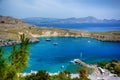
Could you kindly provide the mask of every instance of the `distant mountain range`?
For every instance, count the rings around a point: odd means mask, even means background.
[[[28,23],[41,24],[59,24],[72,23],[70,24],[75,23],[120,23],[120,20],[112,19],[108,20],[110,19],[105,19],[101,20],[103,19],[98,19],[94,17],[90,16],[87,17],[78,18],[74,18],[76,17],[62,19],[54,18],[49,18],[35,17],[26,18],[22,19],[22,20]]]

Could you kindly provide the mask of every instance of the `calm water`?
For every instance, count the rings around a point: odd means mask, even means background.
[[[116,31],[120,30],[120,23],[80,23],[76,24],[78,23],[74,24],[66,24],[68,23],[64,24],[41,24],[31,23],[31,24],[39,26],[44,26],[56,28],[60,28],[71,29],[83,30],[92,32],[95,31],[96,32],[97,31],[101,32],[110,31],[114,31],[118,30]]]
[[[66,37],[68,38],[62,37],[50,37],[51,41],[47,42],[45,37],[41,38],[39,43],[31,44],[30,50],[30,54],[29,67],[23,72],[30,72],[32,70],[36,70],[34,71],[41,70],[46,70],[52,73],[65,70],[69,70],[69,71],[73,72],[77,71],[79,66],[76,64],[74,64],[71,62],[70,61],[76,58],[77,58],[81,59],[87,63],[96,63],[100,61],[108,61],[114,59],[119,59],[120,61],[120,43],[116,42],[102,42],[95,39],[89,38],[78,38]],[[4,47],[4,49],[8,52],[10,51],[11,47]],[[54,42],[57,42],[58,44],[57,46],[53,45]],[[64,65],[64,67],[62,70],[61,66]]]

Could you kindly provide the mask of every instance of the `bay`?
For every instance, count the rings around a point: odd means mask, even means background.
[[[40,39],[40,42],[38,43],[30,44],[30,50],[29,48],[30,56],[28,67],[22,72],[30,72],[31,70],[36,71],[41,70],[45,70],[52,73],[57,73],[55,72],[67,70],[74,73],[74,72],[78,71],[78,70],[80,66],[77,64],[72,63],[72,60],[76,58],[78,58],[89,64],[96,64],[97,62],[104,61],[109,61],[115,59],[120,60],[120,42],[104,42],[91,38],[84,38],[66,37],[43,37],[38,39]],[[6,55],[7,53],[8,55],[11,50],[12,49],[11,46],[6,46],[8,47],[4,47],[4,50],[6,51]],[[51,39],[51,41],[46,41],[47,38]],[[55,45],[54,44],[55,42],[59,44]],[[64,68],[61,67],[64,66]]]

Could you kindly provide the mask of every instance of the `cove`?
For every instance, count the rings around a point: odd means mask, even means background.
[[[76,58],[78,58],[86,62],[87,63],[92,64],[96,64],[97,62],[104,61],[109,61],[115,59],[120,60],[120,42],[104,42],[91,38],[84,38],[66,37],[42,37],[38,39],[40,39],[40,42],[32,44],[30,44],[30,50],[29,48],[30,56],[28,67],[22,72],[30,72],[31,70],[36,71],[41,70],[45,70],[49,72],[54,73],[60,71],[67,70],[74,73],[74,72],[78,71],[78,70],[80,66],[76,64],[72,63],[72,60]],[[7,46],[9,47],[3,47],[6,52],[7,55],[11,50],[12,49],[11,46]],[[46,41],[47,38],[51,39],[49,40],[51,41]],[[59,43],[56,45],[54,45],[55,42]],[[61,66],[64,66],[64,68],[61,68]]]

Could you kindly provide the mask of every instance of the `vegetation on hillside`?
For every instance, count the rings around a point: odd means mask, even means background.
[[[103,68],[108,69],[111,73],[118,74],[116,75],[120,76],[120,61],[116,60],[113,60],[109,62],[99,62],[98,65],[99,66]]]

